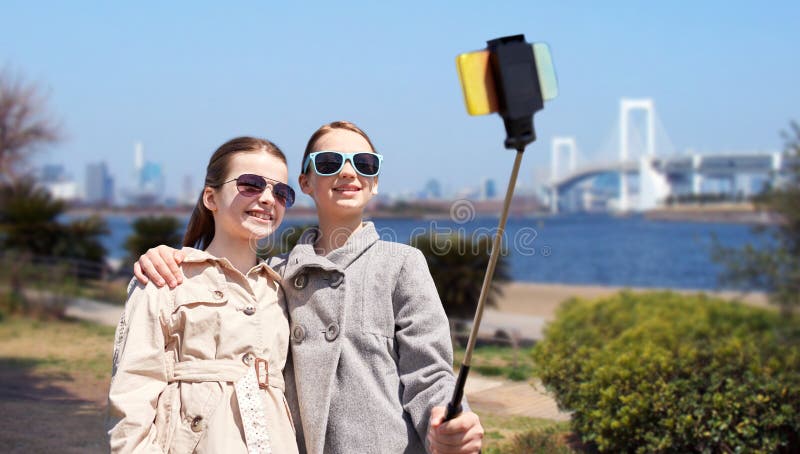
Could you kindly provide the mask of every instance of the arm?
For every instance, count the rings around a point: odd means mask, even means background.
[[[140,284],[134,288],[127,301],[125,311],[118,326],[115,341],[107,425],[111,452],[162,452],[157,443],[156,427],[154,423],[158,399],[167,384],[165,353],[165,333],[162,307],[168,307],[168,293],[153,286],[144,287]]]
[[[166,282],[171,289],[182,282],[182,274],[178,266],[184,258],[183,253],[180,251],[165,245],[161,245],[150,249],[143,255],[139,259],[134,265],[134,273],[137,280],[143,285],[152,280],[157,287],[162,287]]]
[[[443,412],[440,407],[432,411],[432,407],[446,404],[456,383],[452,372],[453,356],[448,322],[424,257],[420,251],[414,249],[406,256],[393,293],[396,330],[395,337],[398,348],[398,369],[404,388],[402,399],[404,409],[409,413],[418,433],[424,441],[427,437],[431,450],[438,453],[461,452],[479,452],[483,431],[477,416],[468,410],[447,423],[441,423]]]

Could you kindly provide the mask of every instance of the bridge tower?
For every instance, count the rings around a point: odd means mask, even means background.
[[[620,102],[620,161],[624,167],[630,158],[629,141],[629,125],[630,113],[637,110],[644,111],[647,117],[646,145],[645,152],[645,158],[649,160],[655,156],[655,129],[654,106],[652,98],[636,99],[622,98]],[[620,194],[618,210],[624,212],[629,211],[631,207],[628,189],[627,173],[623,170],[620,175]]]
[[[566,151],[568,155],[568,172],[571,173],[575,171],[576,165],[576,151],[577,147],[575,138],[571,136],[562,137],[558,136],[552,138],[551,145],[551,172],[550,176],[551,184],[551,192],[550,203],[551,213],[558,213],[558,190],[554,183],[559,179],[560,161],[559,157],[562,150]]]

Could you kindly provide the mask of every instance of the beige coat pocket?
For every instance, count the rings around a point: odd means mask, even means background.
[[[178,388],[180,399],[179,421],[176,425],[169,452],[182,453],[190,453],[194,451],[205,433],[209,429],[208,424],[214,412],[221,404],[223,395],[222,384],[218,382],[208,382],[194,383],[180,382]]]

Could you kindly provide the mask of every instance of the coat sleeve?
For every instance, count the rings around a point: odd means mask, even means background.
[[[111,452],[120,453],[163,452],[157,443],[155,420],[158,398],[167,385],[165,350],[166,335],[164,315],[165,308],[169,306],[170,294],[168,288],[158,289],[152,284],[145,286],[138,284],[130,290],[126,307],[116,331],[109,398],[107,425]]]
[[[424,257],[418,249],[412,249],[406,256],[392,296],[395,314],[396,331],[395,336],[398,353],[398,368],[403,388],[401,397],[404,409],[411,417],[413,424],[422,441],[426,439],[431,407],[446,405],[454,388],[455,378],[453,374],[453,354],[448,321],[439,298],[438,293]]]

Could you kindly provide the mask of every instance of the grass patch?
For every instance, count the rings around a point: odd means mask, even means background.
[[[525,381],[533,378],[534,363],[531,354],[533,347],[515,349],[511,347],[487,346],[475,347],[472,358],[471,369],[481,375],[506,378],[515,381]],[[464,349],[456,346],[454,350],[454,364],[459,367],[464,357]]]
[[[0,359],[4,365],[24,365],[31,366],[33,371],[41,374],[58,376],[77,372],[88,373],[99,379],[110,375],[112,350],[115,328],[85,322],[63,321],[56,320],[40,321],[22,317],[8,316],[0,324]]]
[[[527,441],[534,436],[538,440],[545,438],[564,439],[570,436],[569,423],[537,418],[518,416],[504,416],[481,413],[480,418],[485,431],[484,441],[482,451],[486,454],[495,454],[513,452],[539,452],[541,451],[515,451],[511,448],[516,444],[520,444],[518,438]],[[574,452],[572,451],[553,451],[543,450],[542,452]],[[548,442],[544,440],[538,445],[545,446]]]

